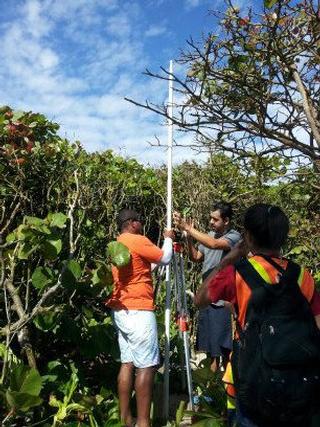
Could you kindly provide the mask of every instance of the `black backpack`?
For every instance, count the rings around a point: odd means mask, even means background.
[[[248,304],[244,328],[237,327],[239,339],[235,341],[231,360],[238,403],[243,413],[258,424],[267,426],[294,425],[304,426],[315,411],[319,409],[320,397],[320,333],[317,327],[308,302],[301,292],[298,283],[300,267],[289,260],[286,270],[282,268],[270,258],[266,257],[268,262],[278,269],[280,278],[278,284],[272,285],[266,283],[246,258],[236,264],[236,269],[251,289],[252,294]]]

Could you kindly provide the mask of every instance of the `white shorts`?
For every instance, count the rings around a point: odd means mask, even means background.
[[[159,354],[157,330],[157,325],[155,315],[153,311],[141,310],[113,310],[112,313],[113,320],[118,332],[118,339],[122,363],[128,363],[132,362],[135,367],[140,368],[145,368],[155,366],[159,364]]]

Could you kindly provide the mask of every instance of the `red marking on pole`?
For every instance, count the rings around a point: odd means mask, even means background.
[[[173,243],[174,252],[177,253],[181,253],[183,249],[182,245],[180,243],[176,242]]]
[[[177,320],[177,323],[181,332],[185,332],[189,330],[188,320],[186,316],[179,316]]]

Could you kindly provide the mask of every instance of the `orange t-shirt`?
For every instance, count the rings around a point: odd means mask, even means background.
[[[122,233],[116,240],[122,243],[129,249],[131,256],[131,260],[128,265],[120,268],[113,266],[112,271],[114,282],[114,288],[111,297],[107,300],[106,305],[111,308],[118,310],[122,309],[129,310],[153,310],[154,308],[152,279],[151,274],[151,263],[158,263],[161,259],[163,255],[163,251],[155,245],[146,237],[138,234]]]

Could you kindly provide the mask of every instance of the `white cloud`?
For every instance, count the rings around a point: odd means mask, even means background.
[[[146,30],[145,35],[145,37],[155,37],[163,34],[167,32],[167,28],[163,25],[153,25],[155,26],[151,26]]]
[[[131,31],[131,24],[129,18],[126,14],[121,12],[122,13],[120,13],[109,18],[106,23],[106,31],[112,35],[122,38],[128,37],[130,35]]]
[[[162,163],[166,158],[165,149],[150,146],[147,141],[154,141],[154,135],[159,133],[162,140],[166,141],[166,131],[161,118],[146,110],[138,108],[124,100],[125,96],[138,100],[151,99],[156,102],[163,102],[167,95],[167,82],[142,77],[141,73],[148,65],[149,58],[145,54],[142,36],[145,27],[141,22],[140,3],[111,0],[24,0],[15,17],[0,27],[0,41],[2,47],[0,51],[0,95],[1,103],[10,105],[14,108],[40,112],[61,125],[61,134],[71,140],[79,139],[88,151],[110,149],[133,156],[142,162],[153,164]],[[163,34],[166,30],[164,23],[148,27],[145,37],[154,37]]]
[[[42,68],[48,70],[46,69],[51,69],[55,67],[59,64],[59,59],[57,55],[50,49],[43,49],[41,53],[39,55],[39,63]]]
[[[193,8],[198,7],[200,5],[201,1],[202,0],[185,0],[185,4],[186,8],[190,9]]]
[[[41,11],[42,13],[42,7],[40,1],[36,0],[31,0],[26,2],[22,12],[25,16],[25,20],[24,21],[26,26],[25,28],[26,32],[30,32],[33,37],[39,38],[44,35],[49,33],[51,29],[51,24],[49,20],[42,16]]]

